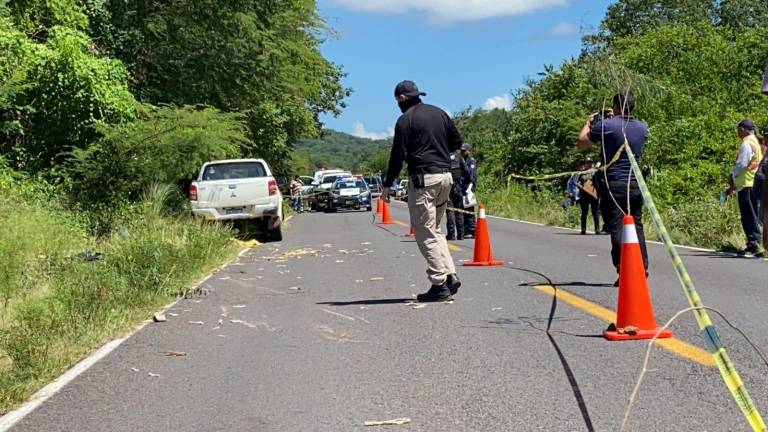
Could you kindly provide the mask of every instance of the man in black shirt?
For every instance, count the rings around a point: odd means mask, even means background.
[[[397,120],[394,139],[381,198],[388,202],[392,185],[400,173],[404,162],[408,165],[409,180],[408,191],[408,207],[418,246],[427,263],[427,273],[431,286],[428,292],[418,296],[418,300],[425,302],[448,301],[458,291],[460,284],[445,236],[440,230],[440,224],[445,213],[453,183],[451,172],[451,153],[460,149],[462,142],[457,129],[450,117],[439,108],[422,103],[420,96],[425,96],[412,81],[403,81],[396,86],[394,94],[403,115]]]
[[[447,240],[464,240],[465,231],[464,226],[464,214],[455,212],[453,209],[463,209],[463,204],[465,192],[464,185],[469,184],[470,171],[460,151],[458,151],[451,154],[451,173],[453,180],[453,186],[450,194],[449,207],[447,214]]]

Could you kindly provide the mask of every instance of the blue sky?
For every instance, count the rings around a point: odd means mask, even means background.
[[[511,93],[524,84],[526,78],[535,78],[546,64],[557,64],[580,53],[582,34],[594,31],[604,15],[610,0],[318,0],[320,13],[337,35],[322,46],[323,53],[330,61],[342,65],[348,76],[343,83],[355,91],[347,101],[348,106],[340,117],[323,116],[326,127],[375,139],[388,135],[399,113],[393,95],[394,84],[403,79],[413,79],[428,95],[424,100],[454,113],[469,107],[503,107],[511,103]]]

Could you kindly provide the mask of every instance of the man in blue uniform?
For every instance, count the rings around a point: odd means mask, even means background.
[[[452,209],[463,209],[463,201],[465,194],[465,190],[464,185],[468,184],[470,179],[470,171],[460,151],[451,153],[451,174],[454,181],[450,195],[449,208],[447,212],[447,232],[446,236],[447,240],[463,240],[465,235],[464,226],[464,215],[453,211]]]

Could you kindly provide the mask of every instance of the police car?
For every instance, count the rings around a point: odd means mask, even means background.
[[[328,204],[326,212],[335,212],[341,209],[350,209],[372,211],[372,202],[371,191],[367,184],[364,180],[355,178],[346,178],[337,180],[330,189]]]

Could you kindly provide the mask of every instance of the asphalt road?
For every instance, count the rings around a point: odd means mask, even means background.
[[[394,204],[392,216],[403,225],[372,226],[370,213],[306,214],[293,219],[283,242],[257,248],[206,282],[210,295],[180,302],[169,311],[168,322],[148,325],[11,429],[15,432],[48,431],[351,431],[380,429],[362,427],[363,422],[410,418],[410,424],[380,428],[395,431],[617,431],[645,353],[645,342],[608,342],[599,336],[608,323],[600,317],[599,308],[615,310],[617,298],[607,236],[579,236],[570,231],[496,219],[490,221],[495,256],[509,263],[499,268],[459,268],[464,285],[454,303],[414,307],[410,299],[427,288],[423,262],[413,241],[403,237],[409,219],[402,204]],[[655,349],[651,366],[631,416],[629,431],[750,431],[714,366],[687,357],[679,349]],[[768,263],[681,249],[705,303],[723,312],[763,347],[767,347]],[[738,334],[716,319],[722,338],[758,406],[768,415],[768,377],[765,366]],[[650,245],[651,263],[650,283],[659,322],[688,305],[663,247]],[[672,326],[677,340],[705,348],[692,316],[686,316]],[[468,260],[472,254],[472,242],[456,242],[455,260]],[[541,285],[557,286],[558,298],[551,297]],[[166,356],[166,352],[185,352],[184,357]]]

